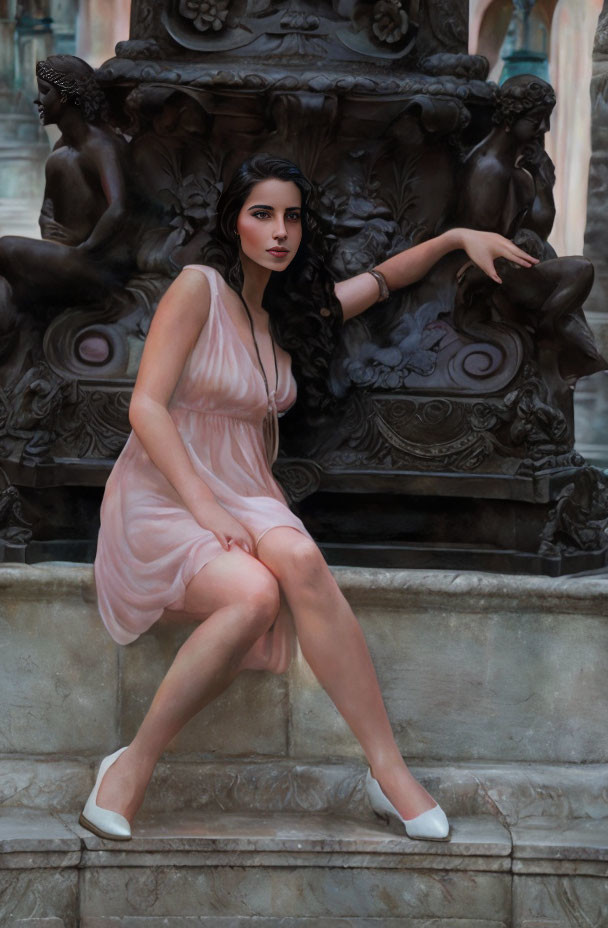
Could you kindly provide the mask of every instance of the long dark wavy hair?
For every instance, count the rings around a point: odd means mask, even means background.
[[[321,221],[316,207],[314,187],[293,162],[265,153],[257,153],[241,164],[222,193],[217,204],[216,228],[203,252],[204,262],[218,270],[230,286],[240,293],[244,284],[236,227],[238,215],[253,186],[263,180],[274,178],[295,183],[301,193],[302,240],[294,257],[285,270],[271,272],[263,297],[263,304],[269,315],[271,332],[277,343],[291,355],[294,374],[299,387],[298,405],[309,417],[323,414],[332,400],[328,386],[329,365],[343,322],[341,306],[334,292],[334,278],[330,272]]]

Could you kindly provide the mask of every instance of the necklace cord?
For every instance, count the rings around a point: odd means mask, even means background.
[[[246,310],[250,325],[253,340],[267,395],[267,409],[262,428],[264,442],[268,463],[271,468],[278,455],[279,442],[277,410],[276,403],[276,393],[278,389],[278,367],[274,340],[269,325],[269,332],[273,352],[275,371],[275,387],[272,403],[271,400],[267,377],[261,357],[256,337],[252,316],[248,306],[241,293],[237,291]]]
[[[257,340],[255,334],[254,325],[251,313],[247,304],[241,293],[237,291],[245,308],[248,318],[250,326],[255,349],[258,360],[261,370],[268,400],[270,400],[270,394],[267,377],[264,366],[262,362]],[[275,372],[275,395],[278,388],[278,367],[274,340],[269,326],[269,332],[273,353]]]

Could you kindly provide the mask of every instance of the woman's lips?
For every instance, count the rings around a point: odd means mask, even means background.
[[[267,249],[267,252],[275,256],[284,256],[288,254],[288,250],[282,249]]]

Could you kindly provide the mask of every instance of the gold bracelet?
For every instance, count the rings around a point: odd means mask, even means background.
[[[379,295],[376,302],[384,301],[388,298],[390,291],[384,275],[376,269],[370,269],[366,272],[369,273],[376,279],[379,290]]]

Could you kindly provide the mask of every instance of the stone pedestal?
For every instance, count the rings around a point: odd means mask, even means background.
[[[131,738],[166,667],[187,631],[158,626],[126,648],[115,647],[99,621],[90,566],[0,566],[1,696],[4,709],[0,737],[0,919],[3,925],[54,928],[255,928],[394,928],[422,923],[438,928],[574,928],[604,925],[608,916],[608,753],[605,736],[608,627],[606,616],[608,580],[601,578],[522,578],[474,573],[333,569],[365,631],[398,744],[413,770],[447,812],[454,828],[451,843],[413,842],[374,818],[364,793],[365,760],[359,746],[300,654],[284,677],[248,671],[176,737],[159,763],[128,844],[102,841],[77,825],[77,813],[91,788],[99,758]]]

